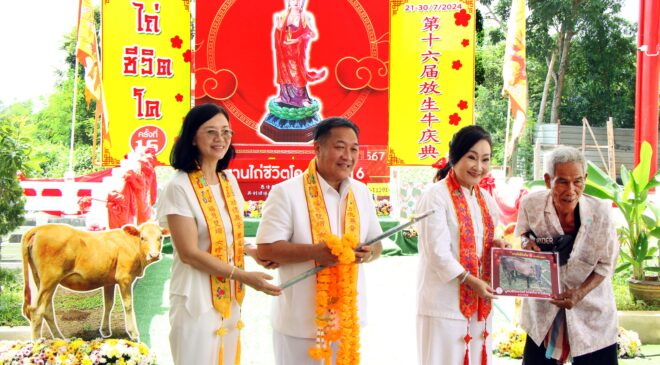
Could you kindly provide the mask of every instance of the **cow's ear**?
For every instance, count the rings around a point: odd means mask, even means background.
[[[139,230],[136,226],[132,225],[124,225],[122,228],[123,231],[128,234],[131,235],[135,236],[139,236],[140,234]]]
[[[169,237],[170,235],[170,230],[167,228],[163,228],[162,227],[161,232],[164,237]]]
[[[505,227],[504,231],[504,235],[509,235],[514,233],[516,226],[516,222],[511,222]]]

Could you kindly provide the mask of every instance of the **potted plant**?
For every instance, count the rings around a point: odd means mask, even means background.
[[[636,167],[630,173],[622,164],[621,169],[621,176],[622,186],[592,163],[588,163],[588,176],[585,188],[585,193],[599,198],[612,200],[620,210],[626,221],[626,225],[618,229],[618,233],[620,245],[620,256],[623,262],[615,271],[631,270],[632,276],[628,281],[631,294],[634,299],[640,299],[650,303],[655,302],[660,302],[660,282],[657,275],[660,270],[657,241],[651,238],[660,238],[660,207],[648,202],[648,194],[650,190],[660,186],[660,171],[650,177],[650,167],[652,152],[650,145],[645,141],[641,146],[640,161]]]

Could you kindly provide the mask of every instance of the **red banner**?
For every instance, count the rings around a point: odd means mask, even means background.
[[[195,66],[195,104],[213,102],[226,108],[230,114],[230,121],[235,132],[234,143],[240,159],[232,166],[267,166],[275,161],[281,168],[288,167],[292,156],[298,156],[294,164],[295,168],[304,170],[313,155],[311,143],[313,128],[321,119],[332,116],[346,117],[358,124],[364,160],[355,170],[356,175],[360,174],[359,167],[363,167],[362,174],[389,177],[385,155],[382,160],[372,153],[385,151],[388,135],[389,19],[388,2],[380,0],[310,1],[280,1],[258,2],[243,0],[222,1],[200,0],[196,2]],[[249,182],[247,175],[237,174],[240,182]],[[367,160],[367,150],[371,153],[372,160]]]

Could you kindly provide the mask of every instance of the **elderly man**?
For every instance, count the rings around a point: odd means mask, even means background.
[[[357,126],[347,119],[334,117],[321,121],[315,130],[314,141],[315,156],[306,172],[273,187],[264,206],[262,219],[257,232],[258,256],[263,260],[279,263],[279,274],[281,282],[285,282],[316,265],[331,266],[338,262],[325,241],[330,234],[340,237],[350,235],[360,242],[365,242],[382,234],[370,192],[364,184],[350,178],[357,161],[359,148]],[[324,331],[316,325],[328,316],[327,310],[318,309],[317,279],[312,276],[284,290],[272,308],[272,318],[275,364],[282,365],[322,364],[321,360],[312,358],[310,351],[317,344],[317,336]],[[370,262],[379,257],[382,247],[379,243],[358,249],[355,255],[357,263]],[[357,292],[358,318],[364,320],[364,280],[358,268]]]
[[[573,364],[617,364],[616,342],[617,338],[617,317],[611,278],[618,253],[618,248],[616,232],[610,217],[610,204],[596,198],[583,194],[586,178],[586,162],[581,152],[571,147],[560,146],[551,152],[546,160],[546,171],[544,178],[548,190],[528,194],[521,202],[516,234],[521,235],[523,248],[540,252],[542,244],[536,244],[535,238],[555,238],[562,237],[560,246],[560,265],[561,293],[550,301],[526,299],[523,306],[521,324],[528,334],[522,364],[530,365],[563,363],[571,359]]]

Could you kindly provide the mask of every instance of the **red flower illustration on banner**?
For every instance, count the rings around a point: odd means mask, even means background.
[[[452,68],[456,70],[460,70],[462,66],[462,62],[461,64],[460,60],[456,60],[452,62]]]
[[[470,44],[469,39],[463,39],[461,43],[461,44],[463,47],[467,47]]]
[[[183,95],[179,93],[178,92],[175,96],[176,101],[178,102],[182,102],[183,100]]]
[[[183,41],[178,35],[170,39],[172,48],[175,48],[180,49],[182,45]]]
[[[467,13],[468,12],[464,9],[463,8],[460,12],[454,13],[455,23],[458,26],[462,26],[467,27],[470,19],[471,19],[471,15]]]
[[[191,61],[191,57],[192,55],[190,50],[187,50],[187,51],[183,53],[184,62],[189,63]]]
[[[467,101],[461,99],[457,105],[461,110],[464,110],[468,108],[468,104]]]
[[[461,117],[457,114],[459,113],[453,113],[453,114],[449,116],[449,124],[456,126],[458,125],[461,120]]]

